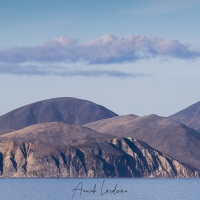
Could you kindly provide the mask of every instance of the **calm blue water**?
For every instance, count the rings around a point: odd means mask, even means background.
[[[50,200],[71,200],[69,199],[82,200],[138,200],[200,200],[200,179],[0,179],[0,199],[5,200]],[[115,192],[120,189],[121,193],[114,193],[115,188]],[[76,188],[78,190],[71,191]],[[82,190],[87,190],[87,192]],[[108,191],[106,194],[106,189]]]

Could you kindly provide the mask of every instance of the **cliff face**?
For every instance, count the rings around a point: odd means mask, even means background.
[[[151,115],[140,117],[134,118],[136,117],[128,115],[126,116],[122,116],[106,119],[101,120],[85,125],[85,126],[94,130],[100,133],[105,133],[113,135],[116,137],[131,137],[140,140],[144,141],[152,147],[176,159],[200,170],[200,133],[182,124],[176,122],[168,118],[155,115]]]
[[[200,173],[187,166],[152,148],[145,143],[141,141],[130,138],[123,138],[121,139],[110,139],[105,141],[81,144],[73,146],[69,145],[60,145],[46,144],[38,141],[25,143],[8,141],[4,142],[0,142],[0,176],[3,177],[199,177]]]

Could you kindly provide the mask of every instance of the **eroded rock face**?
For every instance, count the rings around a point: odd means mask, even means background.
[[[174,158],[195,168],[200,171],[200,133],[182,124],[176,122],[168,118],[155,115],[150,115],[146,116],[138,117],[127,115],[128,116],[113,117],[115,118],[101,120],[85,125],[85,126],[94,130],[100,133],[109,134],[113,135],[116,137],[131,137],[140,140],[144,141],[152,147]]]
[[[52,144],[48,145],[39,141],[33,142],[22,143],[20,142],[0,142],[0,177],[199,177],[200,173],[187,166],[152,148],[145,143],[141,141],[130,138],[123,138],[121,139],[110,139],[106,141],[81,144],[76,146],[66,145],[62,145],[56,146]]]

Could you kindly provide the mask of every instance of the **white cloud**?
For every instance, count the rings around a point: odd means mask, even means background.
[[[76,40],[65,36],[61,36],[57,38],[56,38],[51,41],[49,41],[45,44],[47,45],[51,45],[49,46],[53,45],[51,46],[58,45],[69,46],[73,45],[78,41]]]
[[[0,72],[3,73],[33,73],[48,74],[52,73],[57,75],[62,73],[66,74],[66,69],[62,70],[61,64],[81,62],[85,64],[106,64],[134,62],[155,57],[160,57],[186,59],[184,60],[199,58],[200,56],[200,50],[192,49],[191,45],[182,43],[177,40],[168,40],[155,37],[147,37],[139,35],[137,36],[132,35],[120,38],[114,35],[105,35],[101,37],[84,43],[77,42],[78,40],[63,36],[47,42],[42,45],[26,47],[19,47],[4,49],[0,49]],[[95,73],[103,75],[108,75],[121,74],[123,76],[128,76],[127,73],[117,72],[101,71]],[[95,74],[89,70],[90,72],[79,71],[83,74]],[[52,65],[57,66],[56,72],[52,70]],[[67,73],[76,74],[76,72],[68,71]],[[107,68],[109,71],[108,65]]]
[[[122,38],[118,38],[113,35],[105,35],[97,39],[90,41],[86,43],[78,43],[78,41],[70,38],[64,37],[63,36],[54,40],[48,42],[43,45],[39,46],[27,47],[19,47],[7,49],[0,49],[0,61],[2,62],[21,63],[33,61],[36,62],[58,62],[62,61],[69,62],[76,62],[82,60],[89,63],[94,63],[98,64],[102,63],[106,64],[113,63],[134,62],[140,59],[144,59],[156,56],[166,56],[179,58],[186,59],[195,58],[200,56],[200,50],[192,50],[189,45],[181,43],[177,40],[169,40],[161,39],[156,37],[148,38],[144,36],[132,36],[132,35]]]

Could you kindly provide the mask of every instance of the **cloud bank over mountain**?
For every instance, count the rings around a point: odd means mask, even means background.
[[[63,36],[47,42],[42,45],[21,47],[12,47],[5,49],[0,49],[0,73],[36,75],[47,75],[92,76],[102,76],[133,77],[137,76],[137,74],[131,74],[121,71],[110,70],[107,64],[112,64],[133,63],[137,61],[150,59],[156,57],[175,58],[187,60],[198,58],[200,57],[200,49],[193,49],[191,45],[182,43],[180,41],[176,40],[163,39],[155,37],[148,37],[139,35],[137,36],[132,35],[120,38],[114,35],[108,34],[94,40],[82,43],[77,40]],[[85,65],[106,65],[109,71],[99,68],[99,70],[89,69],[85,71],[83,70],[75,70],[65,68],[71,63],[82,63]]]

